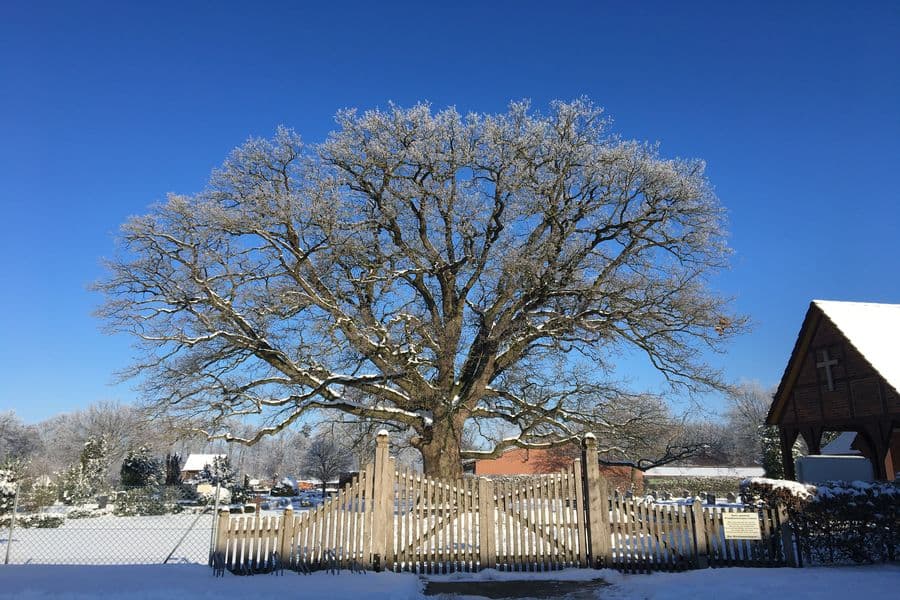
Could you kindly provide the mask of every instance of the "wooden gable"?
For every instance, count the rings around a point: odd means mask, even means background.
[[[900,417],[900,395],[873,367],[818,305],[811,303],[784,375],[777,391],[767,419],[767,424],[794,427],[818,426],[832,430],[853,430],[860,421]]]

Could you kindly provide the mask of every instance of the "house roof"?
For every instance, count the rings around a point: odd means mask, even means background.
[[[644,477],[739,477],[743,478],[752,477],[760,477],[764,475],[764,469],[761,467],[700,467],[684,466],[680,467],[665,466],[661,467],[654,467],[644,472]]]
[[[852,445],[858,434],[854,431],[849,432],[844,432],[828,444],[821,448],[821,455],[862,455],[859,450],[852,448]]]
[[[813,300],[810,304],[766,420],[767,424],[775,424],[786,400],[786,394],[792,387],[800,368],[802,357],[806,353],[817,325],[822,318],[826,318],[846,339],[884,380],[889,385],[900,393],[900,368],[895,341],[900,335],[900,304],[819,300]]]
[[[198,472],[203,470],[207,465],[211,465],[213,461],[216,457],[225,457],[225,454],[196,454],[192,453],[187,458],[181,469],[182,472]]]
[[[900,359],[897,342],[900,337],[900,304],[889,304],[862,302],[851,302],[814,300],[813,301],[875,370],[895,389],[900,391]]]

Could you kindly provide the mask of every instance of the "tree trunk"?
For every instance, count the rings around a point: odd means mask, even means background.
[[[422,455],[423,463],[423,471],[426,476],[448,479],[456,479],[462,477],[463,472],[460,451],[462,436],[462,428],[461,423],[457,427],[451,418],[436,420],[430,432],[430,437],[420,442],[417,446]]]

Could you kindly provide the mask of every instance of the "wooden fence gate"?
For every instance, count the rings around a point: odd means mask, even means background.
[[[387,432],[378,434],[374,461],[333,497],[316,508],[295,515],[289,508],[280,515],[232,515],[223,510],[216,523],[215,561],[231,570],[257,570],[276,563],[288,568],[357,568],[436,573],[496,568],[513,571],[551,570],[569,567],[609,567],[627,571],[676,570],[714,566],[782,566],[795,564],[790,526],[783,510],[704,506],[698,500],[690,504],[662,504],[611,494],[607,481],[600,476],[595,439],[587,435],[582,456],[561,472],[506,481],[469,477],[448,481],[427,477],[408,468],[398,468],[389,453]],[[725,539],[723,516],[736,511],[757,513],[762,535],[760,540]]]

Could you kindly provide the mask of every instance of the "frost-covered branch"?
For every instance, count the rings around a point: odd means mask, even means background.
[[[251,139],[214,172],[207,190],[193,196],[175,196],[122,226],[121,251],[109,264],[109,275],[98,286],[107,296],[101,312],[111,330],[133,333],[145,354],[128,374],[140,374],[151,409],[192,423],[212,436],[252,443],[297,421],[313,410],[332,409],[409,428],[430,472],[459,473],[460,438],[469,422],[498,419],[524,432],[515,444],[560,442],[593,422],[600,430],[627,431],[618,415],[608,414],[609,398],[632,399],[641,396],[622,388],[604,397],[615,354],[624,348],[640,351],[675,386],[697,391],[721,386],[720,375],[699,360],[698,347],[716,350],[745,324],[704,282],[727,261],[722,209],[703,173],[702,161],[662,159],[655,146],[623,140],[610,133],[603,113],[584,99],[554,104],[548,114],[538,114],[525,103],[513,103],[505,114],[459,114],[453,109],[434,112],[428,105],[338,114],[338,128],[325,142],[308,148],[294,132],[281,128],[271,140]],[[588,394],[567,395],[563,381],[537,405],[508,384],[524,369],[538,372],[580,362],[603,364],[594,383],[596,406],[588,410]],[[260,435],[236,435],[228,430],[235,417],[253,418]]]

